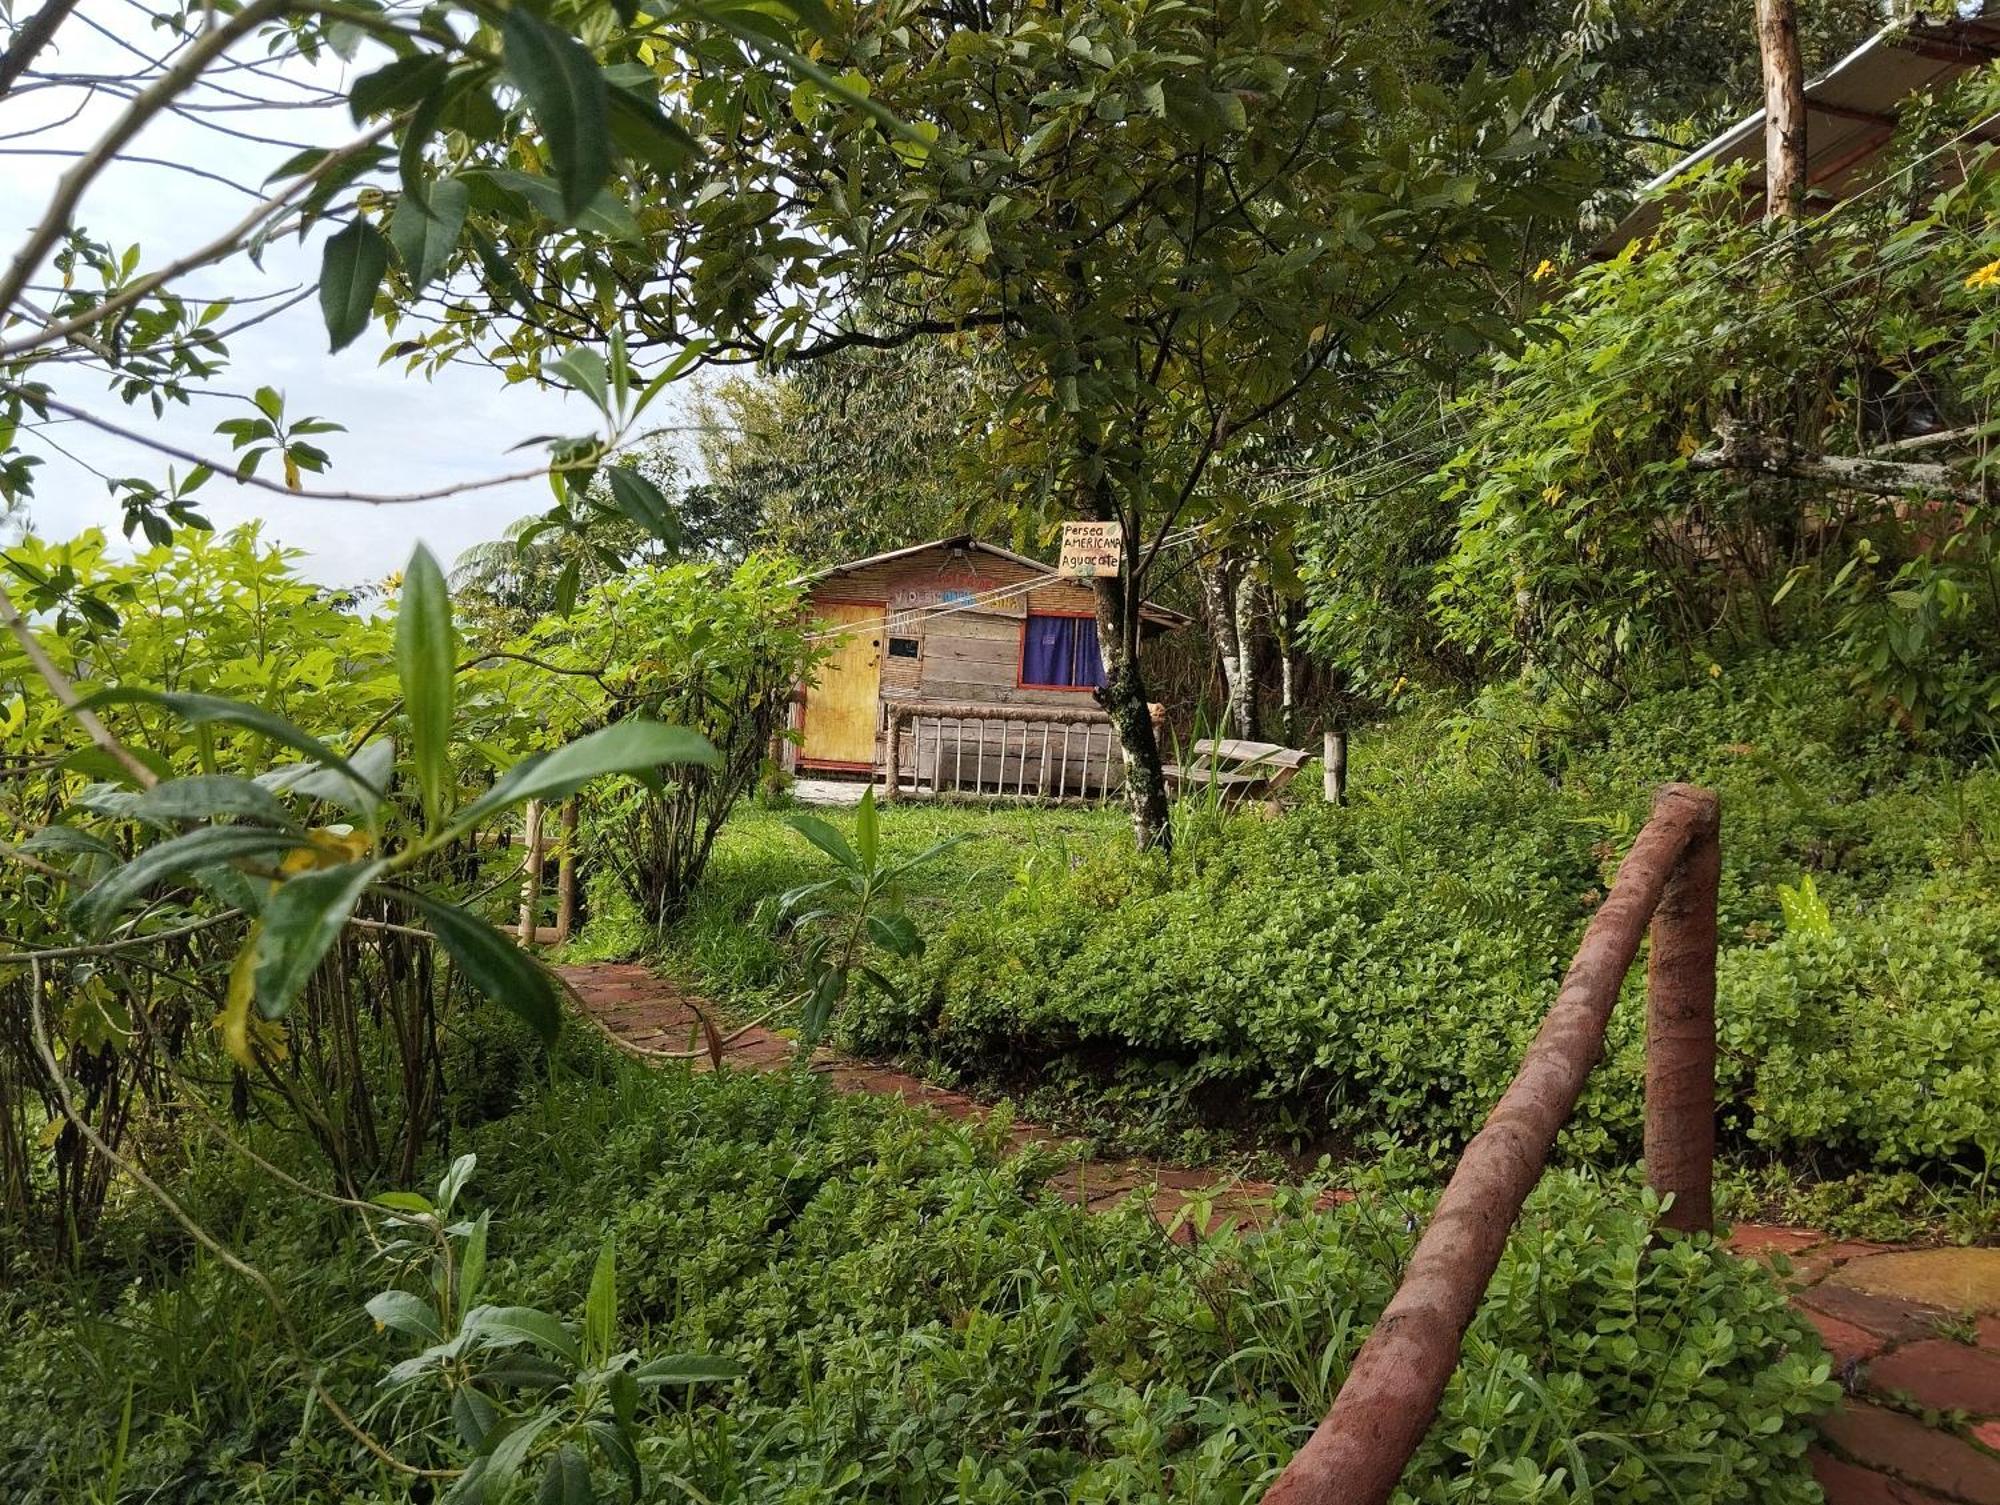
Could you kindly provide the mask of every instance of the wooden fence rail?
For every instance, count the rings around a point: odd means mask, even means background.
[[[1059,707],[910,702],[890,707],[884,753],[884,801],[951,795],[973,798],[1073,802],[1099,799],[1123,784],[1123,754],[1112,722],[1100,711]]]
[[[1412,1255],[1404,1279],[1362,1348],[1326,1417],[1263,1498],[1266,1505],[1383,1505],[1431,1424],[1460,1352],[1463,1335],[1486,1291],[1515,1222],[1602,1051],[1609,1016],[1650,921],[1643,1158],[1648,1184],[1673,1199],[1661,1222],[1682,1232],[1709,1228],[1713,1221],[1716,907],[1720,865],[1718,799],[1709,791],[1674,783],[1657,791],[1653,809],[1584,937],[1553,1005],[1509,1088],[1465,1151]]]

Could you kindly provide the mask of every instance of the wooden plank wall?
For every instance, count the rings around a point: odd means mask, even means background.
[[[1088,705],[1088,692],[1018,686],[1023,625],[1028,612],[1092,613],[1094,592],[1082,582],[1060,581],[974,609],[923,618],[942,590],[981,593],[1022,582],[1041,572],[1005,559],[973,551],[957,556],[938,549],[833,577],[814,587],[814,601],[886,602],[890,613],[881,666],[883,700],[937,700],[958,703]],[[913,638],[919,643],[917,658],[893,657],[887,637]]]

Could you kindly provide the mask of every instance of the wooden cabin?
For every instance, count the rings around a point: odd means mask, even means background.
[[[817,632],[831,650],[797,698],[790,763],[801,773],[880,776],[901,794],[959,793],[1047,798],[1094,797],[1120,785],[1124,765],[1113,729],[1092,694],[1104,683],[1091,582],[1059,576],[1049,564],[970,537],[955,537],[839,564],[807,577]],[[1188,622],[1184,615],[1148,602],[1142,620],[1147,638]]]

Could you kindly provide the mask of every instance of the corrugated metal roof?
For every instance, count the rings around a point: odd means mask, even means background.
[[[2000,57],[2000,19],[1995,19],[1996,0],[1985,0],[1973,14],[1889,25],[1806,85],[1808,194],[1825,201],[1839,201],[1865,180],[1873,162],[1894,137],[1901,102],[1913,94],[1934,89]],[[1600,253],[1611,255],[1657,226],[1670,184],[1694,168],[1752,162],[1744,187],[1755,206],[1763,204],[1765,110],[1759,109],[1686,157],[1646,185],[1641,201],[1600,245]],[[2000,123],[1990,121],[1973,134],[1976,140],[2000,141]]]
[[[960,535],[889,551],[825,567],[801,577],[795,583],[808,584],[935,550],[983,553],[1024,566],[1038,573],[1050,573],[1054,568],[1047,563],[968,535]],[[1148,600],[1142,605],[1142,616],[1159,626],[1176,627],[1188,625],[1193,619],[1186,614]]]

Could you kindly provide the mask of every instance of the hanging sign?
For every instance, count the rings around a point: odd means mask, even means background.
[[[1065,521],[1062,526],[1062,543],[1058,568],[1061,573],[1078,578],[1109,578],[1118,576],[1123,551],[1121,524],[1115,521]]]

